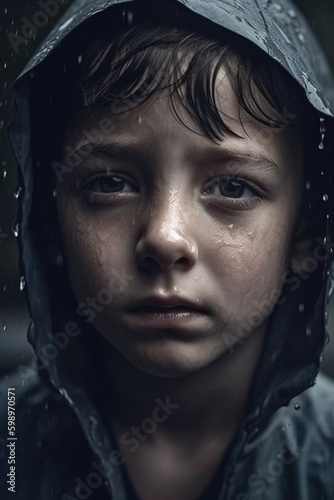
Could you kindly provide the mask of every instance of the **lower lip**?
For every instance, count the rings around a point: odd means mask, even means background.
[[[136,328],[162,328],[177,329],[187,327],[193,327],[200,326],[203,322],[208,320],[208,315],[204,312],[199,310],[183,308],[169,308],[165,310],[149,311],[144,308],[133,310],[128,312],[128,318],[134,324]]]

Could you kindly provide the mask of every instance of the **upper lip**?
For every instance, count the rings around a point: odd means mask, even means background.
[[[135,303],[131,309],[137,309],[145,307],[156,307],[165,308],[186,307],[186,308],[199,310],[205,312],[207,312],[205,308],[203,308],[200,304],[178,296],[160,297],[154,296],[150,296]]]

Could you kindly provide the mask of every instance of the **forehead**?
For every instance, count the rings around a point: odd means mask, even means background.
[[[79,149],[92,142],[96,143],[121,142],[127,144],[151,144],[151,149],[170,156],[178,150],[198,151],[202,147],[213,146],[214,142],[208,138],[189,112],[185,101],[181,102],[171,98],[168,89],[157,92],[144,103],[133,109],[134,102],[127,102],[123,104],[115,102],[108,106],[98,108],[83,113],[73,129],[67,133],[65,142]],[[288,169],[293,163],[295,171],[303,162],[303,149],[299,135],[287,125],[279,128],[270,127],[261,123],[251,116],[240,106],[230,81],[229,76],[224,68],[220,68],[215,86],[215,95],[217,107],[223,120],[234,134],[227,133],[216,145],[223,150],[232,149],[239,155],[252,153],[256,156],[264,156]],[[273,120],[277,117],[277,113],[254,86],[257,100],[269,117],[273,115]],[[169,148],[173,144],[173,151]]]

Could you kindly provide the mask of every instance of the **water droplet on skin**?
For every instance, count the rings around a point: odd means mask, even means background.
[[[306,189],[309,190],[311,189],[311,184],[308,180],[306,183]]]
[[[5,321],[3,324],[3,331],[6,331],[7,327],[7,323]]]
[[[23,291],[25,287],[25,279],[22,275],[20,278],[20,291]]]
[[[327,194],[325,194],[324,193],[323,198],[324,201],[328,201],[329,198]]]
[[[299,312],[304,312],[305,308],[304,304],[300,303],[302,304],[299,304]]]
[[[312,332],[311,327],[307,326],[306,330],[306,334],[307,336],[311,336],[312,334]]]
[[[298,411],[299,409],[300,411],[301,405],[299,403],[295,403],[297,404],[294,404],[294,409]]]

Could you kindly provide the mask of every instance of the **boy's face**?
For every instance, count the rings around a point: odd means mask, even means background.
[[[108,107],[93,115],[87,114],[66,137],[65,145],[82,152],[82,162],[58,184],[57,201],[67,267],[74,292],[82,314],[86,311],[85,319],[91,320],[95,329],[137,367],[149,373],[166,377],[175,377],[196,371],[208,365],[224,354],[229,355],[234,346],[253,334],[264,332],[266,315],[275,302],[287,268],[298,252],[291,243],[301,203],[303,180],[303,151],[296,134],[287,128],[279,131],[263,126],[241,112],[227,78],[221,70],[221,81],[217,87],[219,107],[224,114],[224,120],[241,138],[229,134],[217,145],[204,135],[196,124],[179,108],[183,118],[193,131],[179,123],[171,110],[171,102],[166,93],[155,96],[143,106],[124,115],[113,117]],[[146,308],[136,309],[141,304],[153,304],[152,298],[170,298],[174,304],[185,299],[203,311],[190,312],[164,308],[158,316],[149,315]],[[92,129],[105,131],[99,134],[89,133]]]

